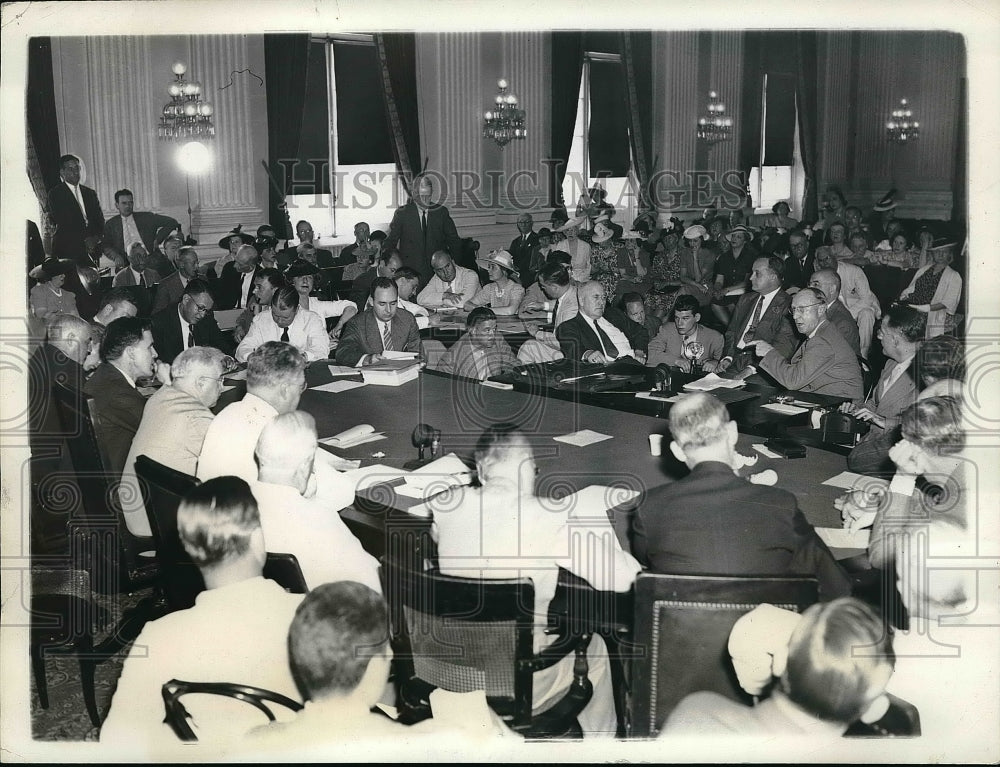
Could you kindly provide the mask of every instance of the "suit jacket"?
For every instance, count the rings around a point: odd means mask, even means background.
[[[176,229],[181,225],[171,217],[151,212],[137,211],[132,214],[137,230],[148,253],[152,254],[155,246],[155,236],[159,228],[166,226]],[[121,256],[127,256],[125,249],[122,216],[116,215],[106,221],[104,225],[104,242],[112,247]]]
[[[807,575],[818,577],[820,599],[825,600],[850,594],[850,582],[798,507],[792,493],[777,488],[752,484],[736,476],[730,466],[720,462],[708,461],[696,465],[687,477],[649,491],[637,511],[634,520],[632,550],[637,559],[654,573],[746,576],[755,575]]]
[[[456,343],[452,345],[439,361],[436,369],[442,372],[461,377],[483,380],[473,353],[474,350],[470,336],[467,332]],[[512,368],[519,364],[518,360],[505,339],[498,336],[493,346],[484,350],[489,374],[491,376]]]
[[[537,245],[538,240],[538,236],[536,232],[530,231],[526,240],[519,234],[516,238],[512,240],[508,249],[512,256],[515,269],[519,272],[523,282],[524,275],[530,271],[531,254]]]
[[[856,355],[861,357],[860,338],[858,324],[845,305],[838,299],[827,308],[827,320],[838,329]]]
[[[44,343],[30,356],[28,381],[29,397],[29,423],[33,438],[39,438],[44,443],[60,442],[63,434],[71,434],[75,431],[63,430],[52,393],[52,387],[57,381],[74,390],[82,390],[85,377],[82,366],[48,343]]]
[[[602,347],[599,337],[582,315],[580,313],[560,324],[555,331],[556,336],[563,354],[566,359],[579,361],[586,352],[594,350],[600,351]],[[607,317],[610,323],[624,334],[624,329]]]
[[[838,329],[828,321],[824,321],[815,332],[812,338],[806,338],[788,361],[777,351],[770,351],[760,362],[758,366],[788,390],[810,392],[856,400],[864,396],[861,370],[856,356]]]
[[[753,338],[757,340],[765,340],[777,349],[784,358],[789,358],[794,351],[797,343],[794,329],[787,315],[792,300],[786,292],[779,290],[759,319]],[[734,357],[738,353],[737,344],[744,334],[760,295],[754,291],[750,291],[740,296],[725,334],[724,356]]]
[[[48,191],[48,203],[49,213],[56,229],[52,239],[52,256],[56,258],[68,258],[83,264],[88,258],[84,238],[91,235],[101,236],[104,228],[103,214],[96,192],[80,183],[79,188],[86,213],[86,220],[75,197],[66,184],[61,181]]]
[[[98,439],[102,442],[107,453],[110,471],[117,475],[121,474],[134,437],[140,424],[146,400],[125,378],[123,374],[108,362],[102,362],[84,386],[84,392],[94,400],[100,424],[95,424]]]
[[[786,289],[793,287],[803,288],[807,286],[811,274],[815,271],[814,262],[814,253],[809,253],[806,258],[804,264],[799,262],[795,257],[791,255],[784,260],[783,287]]]
[[[113,287],[139,287],[139,284],[135,277],[133,270],[129,267],[125,267],[117,272],[113,280]],[[156,285],[159,279],[158,273],[151,269],[146,268],[142,273],[147,288],[151,288]]]
[[[433,273],[430,264],[430,257],[437,250],[445,249],[457,260],[461,253],[461,239],[447,208],[436,204],[427,209],[427,231],[425,236],[422,228],[420,212],[416,203],[412,201],[397,209],[390,224],[387,238],[383,244],[383,250],[398,248],[404,264],[416,270],[421,276],[421,284],[426,284]]]
[[[899,439],[899,425],[901,412],[915,402],[918,392],[915,384],[908,371],[902,373],[883,394],[882,388],[884,383],[898,363],[888,360],[877,383],[873,388],[867,400],[862,404],[876,414],[885,418],[885,427],[881,428],[873,423],[848,455],[848,470],[862,474],[891,477],[895,470],[895,464],[889,457],[889,451]],[[903,365],[909,367],[910,361]]]
[[[175,271],[157,283],[155,297],[152,309],[153,314],[163,309],[180,301],[184,291],[185,287],[181,280],[181,276],[179,272]]]
[[[237,307],[241,297],[242,273],[236,271],[235,262],[231,261],[225,264],[213,288],[216,300],[216,309],[229,309]],[[248,303],[253,291],[253,282],[259,271],[259,267],[255,267],[253,274],[250,280],[246,295],[243,297],[245,307]]]
[[[662,363],[670,365],[676,365],[678,359],[683,359],[683,345],[681,337],[673,322],[666,322],[661,327],[655,338],[649,343],[649,356],[646,365],[653,366]],[[697,337],[696,341],[704,346],[704,353],[698,358],[701,363],[713,360],[717,361],[721,359],[724,342],[723,335],[712,329],[699,324],[696,329]]]
[[[169,363],[184,349],[184,342],[178,310],[178,305],[174,304],[167,307],[151,317],[151,321],[154,343],[159,359]],[[208,312],[203,318],[192,326],[195,345],[215,347],[227,355],[233,355],[236,347],[231,338],[220,330],[212,312]]]
[[[370,296],[371,286],[378,275],[377,267],[373,266],[353,280],[350,296],[350,300],[354,301],[357,306],[359,311],[363,311]]]
[[[717,254],[707,247],[703,247],[698,251],[697,263],[700,274],[695,274],[694,266],[690,249],[682,249],[679,256],[680,275],[686,278],[702,282],[709,282],[710,284],[714,281],[716,264]]]
[[[289,246],[276,253],[276,260],[279,270],[283,271],[287,267],[298,258],[300,257],[296,246]],[[316,254],[316,264],[318,268],[323,269],[334,268],[341,265],[330,250],[317,248],[315,252]]]
[[[354,366],[365,356],[371,354],[381,354],[383,350],[383,340],[373,310],[366,310],[351,318],[344,327],[336,351],[336,360],[339,365]],[[398,309],[391,322],[391,333],[394,351],[420,352],[420,336],[414,316],[403,309]]]

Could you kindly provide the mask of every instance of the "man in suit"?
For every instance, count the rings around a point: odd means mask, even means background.
[[[101,237],[104,229],[104,219],[96,192],[92,189],[81,184],[81,166],[79,158],[67,153],[59,158],[60,183],[51,188],[48,193],[48,210],[55,227],[52,243],[52,256],[56,258],[68,258],[80,264],[86,264],[89,259],[84,241],[88,237]]]
[[[391,251],[384,251],[374,265],[368,270],[359,276],[353,281],[350,297],[355,303],[360,311],[364,310],[367,302],[371,295],[371,287],[375,280],[380,277],[394,280],[397,271],[404,266],[398,253]]]
[[[790,295],[802,288],[807,286],[809,277],[814,271],[814,256],[809,249],[809,243],[807,235],[800,230],[794,230],[789,235],[789,255],[784,262],[784,273],[783,286]]]
[[[696,297],[689,295],[682,295],[677,298],[673,308],[673,321],[662,325],[657,334],[650,343],[647,364],[652,367],[662,363],[680,368],[685,371],[690,371],[691,359],[685,356],[684,351],[689,344],[698,343],[704,348],[696,360],[703,365],[709,362],[717,363],[721,357],[724,344],[723,335],[714,330],[700,325],[700,306]]]
[[[652,572],[678,574],[749,575],[804,575],[817,577],[821,601],[850,594],[850,582],[797,506],[796,498],[785,490],[751,483],[735,474],[738,425],[730,420],[724,404],[710,394],[697,393],[684,396],[669,412],[672,454],[691,469],[689,476],[649,491],[635,514],[632,550],[637,559]]]
[[[826,299],[821,290],[808,287],[796,293],[791,302],[792,314],[797,330],[806,337],[789,360],[765,340],[751,341],[761,358],[759,368],[772,376],[779,384],[791,391],[812,392],[854,400],[864,397],[861,369],[856,356],[840,332],[826,318]]]
[[[374,364],[382,360],[384,351],[420,352],[420,338],[416,322],[409,312],[398,309],[398,290],[394,281],[385,277],[377,277],[372,284],[372,308],[364,311],[351,318],[343,329],[336,352],[336,362],[341,365],[360,367]]]
[[[754,262],[750,276],[751,290],[740,297],[724,335],[723,357],[717,365],[707,363],[704,371],[723,373],[731,368],[735,372],[742,370],[753,361],[751,341],[766,340],[785,358],[790,357],[796,346],[794,331],[786,315],[790,304],[790,297],[781,288],[783,262],[779,257],[761,257]]]
[[[874,332],[875,321],[881,317],[881,307],[877,298],[871,290],[867,277],[860,267],[839,259],[833,248],[817,249],[815,264],[817,268],[835,270],[841,279],[841,289],[840,298],[857,322],[860,339],[861,356],[867,358]]]
[[[566,359],[603,364],[609,364],[620,358],[630,357],[634,358],[635,354],[624,332],[604,318],[605,308],[605,295],[604,288],[599,282],[591,281],[580,286],[577,290],[579,305],[578,314],[562,323],[556,328],[556,336],[563,354]]]
[[[255,248],[251,245],[241,245],[237,251],[234,260],[225,264],[222,269],[216,284],[216,292],[220,309],[247,308],[253,294],[254,282],[258,269],[259,256]]]
[[[438,250],[447,250],[454,259],[461,253],[461,241],[447,207],[431,203],[432,187],[429,177],[421,177],[416,182],[412,199],[394,213],[387,238],[383,245],[383,250],[398,249],[405,265],[417,270],[424,284],[432,277],[431,256]]]
[[[284,269],[298,258],[302,257],[303,246],[312,245],[315,249],[315,259],[309,258],[307,259],[322,270],[338,266],[338,262],[330,250],[315,247],[314,241],[315,233],[309,221],[301,220],[296,223],[296,234],[299,240],[298,245],[287,247],[278,254],[278,263],[279,269]]]
[[[891,308],[882,319],[878,333],[884,353],[888,359],[879,379],[865,400],[843,404],[840,410],[871,424],[871,428],[848,455],[848,469],[861,474],[892,476],[896,466],[889,458],[889,451],[899,439],[897,428],[902,412],[916,401],[917,387],[910,374],[911,363],[924,336],[926,323],[924,314],[908,306],[896,305]]]
[[[96,436],[104,443],[110,465],[108,469],[117,475],[122,472],[132,442],[141,420],[146,400],[136,389],[136,381],[154,374],[165,384],[170,382],[169,366],[158,362],[149,320],[123,317],[112,322],[107,328],[101,347],[101,363],[84,386],[84,392],[94,400],[100,421]]]
[[[113,287],[139,287],[148,289],[153,287],[158,282],[159,276],[156,272],[148,267],[149,255],[144,246],[141,242],[133,242],[128,253],[128,266],[116,273],[113,282]]]
[[[527,275],[530,270],[530,262],[533,250],[538,245],[538,236],[533,230],[533,216],[528,213],[522,213],[518,218],[516,224],[519,235],[512,240],[508,249],[512,256],[515,268],[520,275]],[[527,282],[521,283],[526,287],[533,283],[533,276]]]
[[[841,285],[840,277],[834,270],[822,269],[813,273],[807,286],[820,289],[826,297],[827,307],[827,320],[839,330],[851,348],[857,356],[861,356],[860,339],[857,323],[845,305],[839,300]]]
[[[124,258],[130,251],[131,245],[136,242],[141,242],[149,253],[153,253],[156,244],[155,239],[157,232],[163,227],[168,227],[171,231],[180,227],[179,223],[171,217],[155,213],[142,211],[134,211],[134,196],[132,191],[126,188],[115,191],[115,205],[119,213],[106,221],[104,225],[104,242],[118,255]]]
[[[190,282],[198,278],[198,272],[199,258],[196,250],[189,246],[179,249],[175,262],[176,270],[157,284],[156,293],[152,310],[154,314],[180,301],[185,289]]]
[[[212,312],[214,301],[207,282],[200,279],[193,279],[187,285],[180,301],[165,308],[152,316],[151,323],[154,340],[161,359],[169,364],[184,350],[197,346],[213,347],[228,355],[234,354],[235,346],[231,339],[220,330]]]
[[[518,359],[525,363],[536,363],[562,359],[563,354],[560,348],[560,344],[554,332],[565,322],[577,315],[579,310],[578,287],[570,278],[569,265],[550,260],[539,272],[536,278],[539,287],[546,300],[540,303],[536,302],[523,303],[519,311],[528,313],[528,319],[532,313],[539,310],[552,313],[552,330],[538,330],[535,334],[535,338],[525,341],[518,350]]]
[[[488,307],[483,306],[472,309],[467,319],[467,333],[451,346],[438,363],[437,369],[442,372],[462,377],[485,380],[491,376],[511,369],[520,364],[507,342],[497,331],[496,314]]]

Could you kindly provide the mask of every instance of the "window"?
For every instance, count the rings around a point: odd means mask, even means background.
[[[749,186],[757,213],[769,213],[772,206],[779,201],[788,201],[794,218],[800,209],[800,199],[805,184],[799,148],[797,111],[795,100],[795,81],[793,76],[786,74],[765,73],[763,78],[761,103],[762,107],[761,120],[762,132],[759,165],[750,170]]]
[[[373,230],[386,230],[395,210],[405,198],[393,157],[389,128],[382,99],[377,58],[372,35],[339,35],[313,41],[310,52],[306,100],[298,156],[313,167],[300,166],[293,192],[288,199],[291,220],[308,219],[312,224],[317,238],[327,244],[352,243],[354,224],[365,220]]]
[[[574,135],[562,190],[569,214],[572,216],[581,195],[589,188],[599,183],[607,192],[606,201],[615,207],[614,221],[627,227],[635,218],[638,200],[627,125],[623,104],[621,64],[619,54],[587,52],[584,59]]]

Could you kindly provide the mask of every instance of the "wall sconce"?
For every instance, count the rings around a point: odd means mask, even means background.
[[[717,92],[713,90],[709,92],[709,99],[706,109],[706,114],[698,119],[697,130],[697,138],[709,144],[731,139],[733,120],[725,115],[725,104],[719,100]]]
[[[525,120],[526,114],[524,110],[518,108],[518,98],[512,93],[508,93],[508,81],[502,78],[497,81],[498,93],[494,98],[495,106],[484,113],[483,137],[493,139],[502,150],[513,139],[523,140],[526,136]]]
[[[899,108],[892,111],[890,119],[886,124],[886,137],[888,141],[898,143],[905,143],[919,138],[919,122],[913,119],[913,113],[908,104],[907,99],[903,98],[900,102]]]

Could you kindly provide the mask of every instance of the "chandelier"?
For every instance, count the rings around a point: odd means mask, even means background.
[[[177,62],[171,67],[176,79],[168,85],[167,91],[172,100],[163,107],[158,129],[158,137],[163,140],[177,140],[211,138],[216,134],[212,119],[214,109],[211,104],[201,100],[201,84],[195,81],[188,81],[184,78],[187,68],[183,62]]]
[[[919,138],[919,122],[912,119],[913,115],[912,111],[909,107],[907,99],[903,98],[900,102],[899,108],[892,111],[890,120],[886,124],[886,137],[891,142],[904,143]]]
[[[516,139],[523,140],[526,136],[525,120],[526,114],[524,110],[518,108],[518,98],[513,94],[507,92],[508,82],[504,79],[499,79],[497,83],[499,91],[495,98],[495,108],[484,113],[483,137],[492,139],[497,143],[501,150],[512,140]]]
[[[729,140],[731,136],[733,123],[732,118],[725,116],[725,104],[719,101],[717,91],[709,91],[709,98],[706,115],[698,118],[697,138],[709,144],[713,144],[720,141]]]

